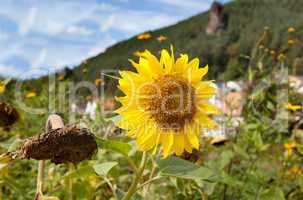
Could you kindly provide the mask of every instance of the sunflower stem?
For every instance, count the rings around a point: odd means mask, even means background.
[[[68,181],[69,195],[69,199],[72,200],[73,200],[73,181],[72,177],[69,177]],[[74,171],[74,167],[73,163],[68,163],[68,169],[69,173],[72,173]]]
[[[44,172],[45,164],[44,160],[40,160],[42,161],[39,161],[38,170],[37,180],[36,195],[35,199],[39,199],[39,196],[42,195],[43,186],[44,176]]]
[[[143,152],[141,160],[141,163],[139,168],[137,172],[134,177],[130,187],[127,192],[125,196],[124,196],[122,200],[130,200],[132,196],[136,193],[138,185],[144,171],[146,165],[147,159],[147,153],[145,152]]]

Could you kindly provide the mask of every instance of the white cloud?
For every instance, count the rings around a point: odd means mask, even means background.
[[[40,68],[38,67],[45,63],[47,54],[47,49],[45,48],[43,48],[40,52],[38,56],[33,59],[32,58],[31,67],[32,69],[36,68]]]
[[[8,1],[7,3],[3,2],[1,6],[0,13],[1,14],[16,22],[19,28],[20,35],[23,35],[31,30],[34,31],[51,35],[66,33],[80,33],[80,35],[84,33],[84,27],[77,27],[75,24],[80,21],[89,17],[93,11],[100,7],[105,7],[106,4],[101,4],[101,6],[95,3],[89,4],[83,3],[80,1],[60,1],[56,2],[50,1],[39,1],[33,6],[29,3],[20,1],[19,4],[14,4]],[[89,31],[85,30],[85,34]]]
[[[76,26],[72,25],[74,26],[69,26],[65,29],[65,33],[73,35],[81,35],[86,36],[91,34],[93,32],[91,31],[90,30],[80,26]]]
[[[24,22],[19,25],[19,32],[21,35],[25,35],[31,28],[34,24],[35,18],[36,20],[37,10],[38,10],[37,7],[31,7],[27,17],[25,18]]]
[[[114,26],[115,22],[115,15],[110,15],[107,20],[104,21],[101,25],[101,31],[103,32],[107,31]]]
[[[201,11],[205,10],[209,8],[211,3],[214,1],[212,0],[202,0],[204,1],[198,0],[148,0],[151,1],[156,1],[160,3],[163,3],[168,5],[177,7],[182,9],[186,9],[187,10],[192,9],[196,11]]]
[[[19,77],[24,71],[19,69],[19,68],[16,67],[11,65],[5,65],[0,63],[0,73],[2,76],[6,76]]]
[[[121,12],[122,11],[117,11],[112,14],[105,20],[100,24],[101,28],[100,26],[101,31],[116,30],[129,34],[135,34],[148,30],[154,29],[165,26],[174,23],[178,21],[178,16],[166,15],[168,14],[145,11],[139,11],[128,10]]]

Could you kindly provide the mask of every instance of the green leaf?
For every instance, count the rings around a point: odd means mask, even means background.
[[[263,141],[261,136],[259,132],[255,132],[253,136],[255,145],[258,150],[262,150],[261,149],[263,146]]]
[[[119,163],[116,162],[108,162],[100,164],[95,164],[93,167],[96,173],[101,176],[106,176],[111,169]]]
[[[243,185],[243,183],[235,178],[236,177],[233,177],[224,172],[225,173],[222,173],[220,180],[220,182],[224,183],[229,186],[234,187],[238,187],[242,185]]]
[[[267,189],[262,192],[259,199],[262,200],[285,200],[283,192],[279,187],[274,187]]]
[[[82,167],[74,171],[72,171],[66,174],[63,178],[79,178],[83,177],[92,176],[96,175],[94,170],[93,167],[89,166],[84,166],[86,167]]]
[[[303,155],[303,145],[297,144],[296,147],[297,151],[301,154]]]
[[[16,138],[13,143],[9,146],[8,151],[8,152],[12,152],[17,150],[21,145],[24,141],[18,138]]]
[[[3,84],[6,85],[11,81],[11,78],[6,78],[8,79],[3,80]]]
[[[116,152],[121,153],[123,155],[127,156],[131,149],[131,146],[127,143],[126,143],[119,141],[110,140],[106,140],[99,138],[96,137],[96,141],[99,148],[103,149],[112,150]]]
[[[212,182],[208,182],[204,181],[202,187],[204,192],[208,195],[210,195],[214,193],[215,189],[215,188],[218,183],[214,182],[216,183]]]
[[[226,167],[231,161],[234,156],[234,153],[232,151],[228,150],[227,151],[223,151],[220,156],[219,162],[219,166],[221,170],[222,169]]]
[[[18,182],[13,179],[9,177],[3,177],[4,183],[14,191],[20,195],[20,197],[24,197],[24,193],[22,188],[19,184]]]
[[[162,159],[157,161],[158,166],[161,172],[161,175],[166,176],[170,176],[200,181],[203,180],[209,180],[209,181],[213,179],[215,175],[211,170],[205,167],[201,167],[190,162],[177,157],[172,156],[166,159]]]
[[[233,147],[234,151],[238,154],[246,159],[249,159],[249,155],[248,154],[243,148],[238,145],[234,144]]]

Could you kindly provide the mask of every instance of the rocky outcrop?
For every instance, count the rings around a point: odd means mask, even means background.
[[[214,2],[211,7],[210,12],[207,28],[206,26],[206,34],[211,35],[219,35],[222,31],[226,29],[228,20],[228,14],[223,12],[224,7],[221,3],[215,2]]]

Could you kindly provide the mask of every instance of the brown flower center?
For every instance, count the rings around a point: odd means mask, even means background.
[[[156,121],[158,126],[162,129],[166,130],[171,129],[177,131],[184,127],[186,122],[192,120],[196,110],[195,101],[194,102],[195,93],[194,88],[190,84],[183,80],[172,75],[165,75],[152,82],[148,83],[141,87],[139,92],[140,96],[139,101],[140,105],[144,110],[149,112],[152,118]]]

